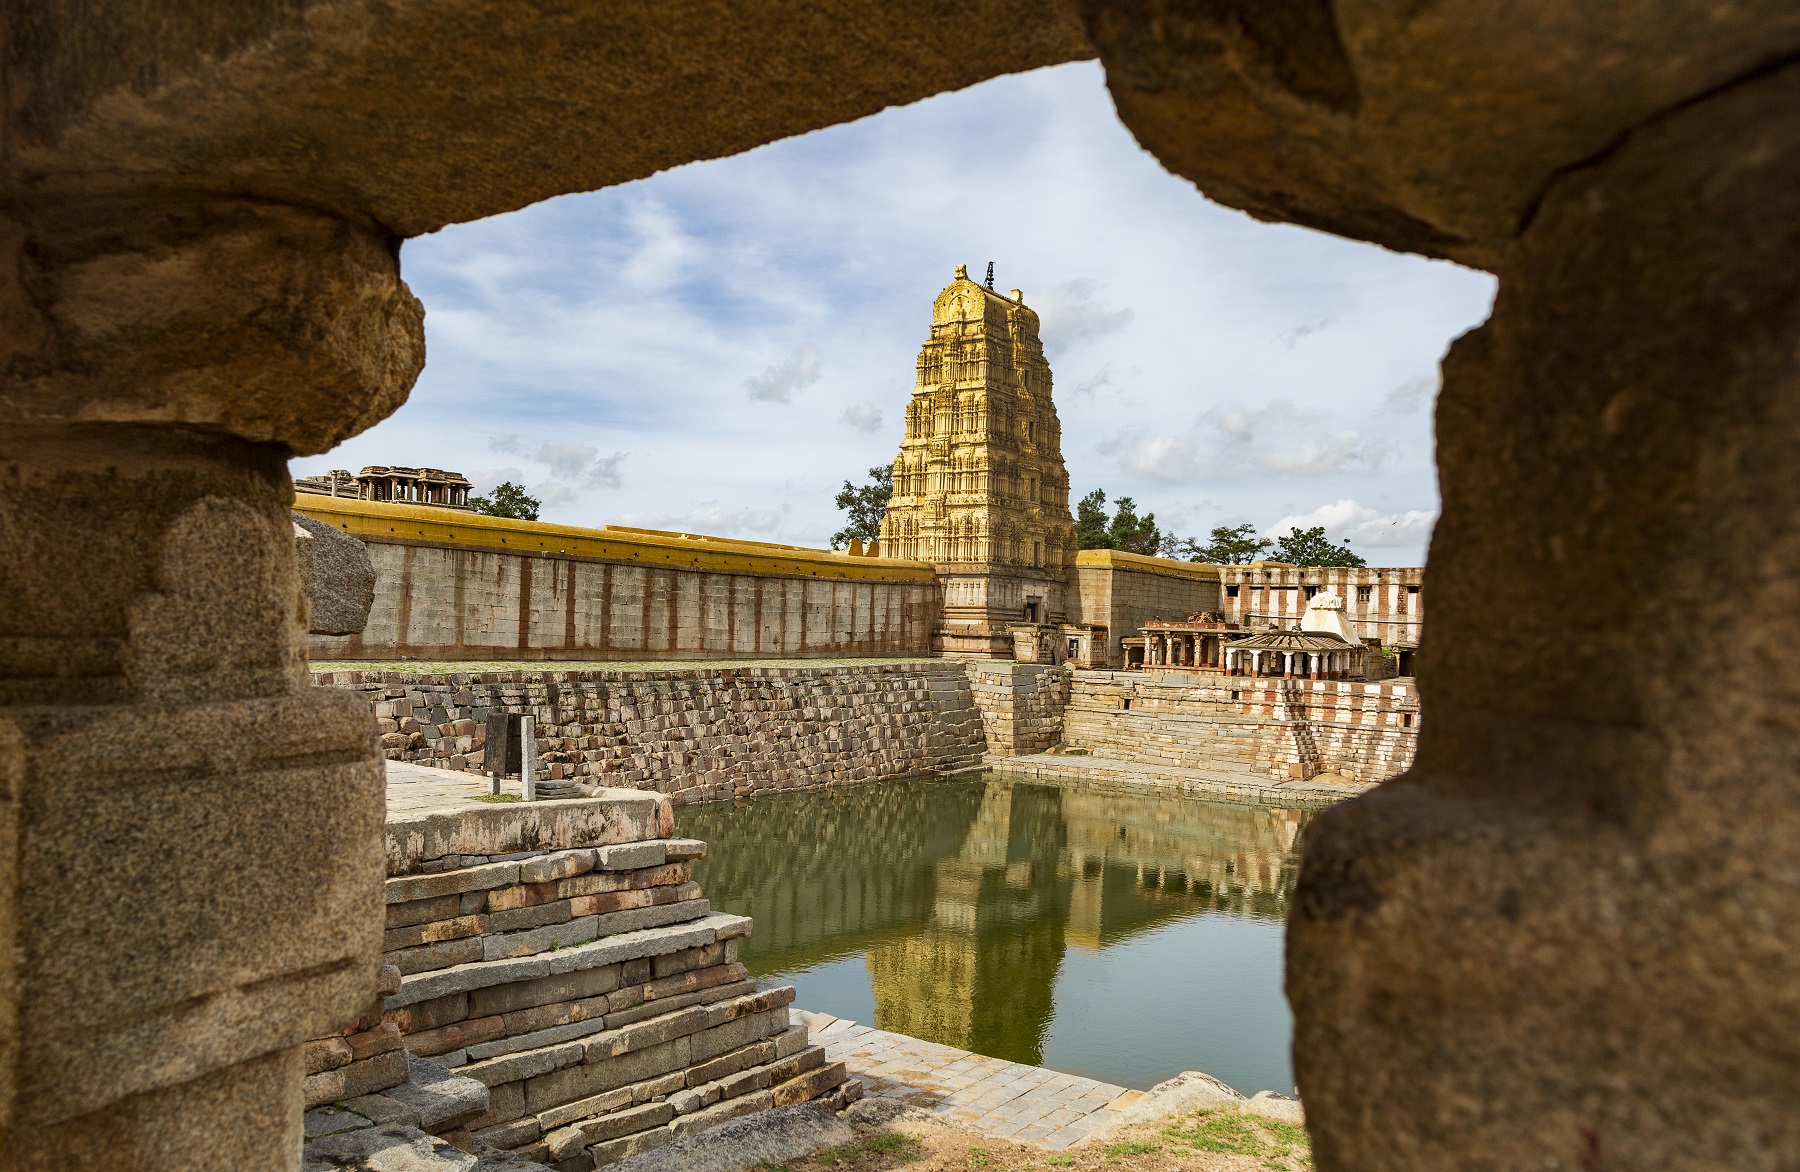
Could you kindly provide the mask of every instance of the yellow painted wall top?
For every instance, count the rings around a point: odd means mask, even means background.
[[[1079,551],[1075,560],[1078,568],[1099,568],[1152,573],[1199,580],[1218,581],[1222,578],[1220,567],[1216,565],[1181,561],[1111,549],[1090,549]]]
[[[369,542],[425,543],[483,548],[523,555],[545,554],[720,573],[743,573],[850,580],[933,581],[935,576],[930,563],[890,558],[854,557],[844,552],[624,527],[587,528],[497,517],[419,505],[369,501],[298,493],[294,510]]]

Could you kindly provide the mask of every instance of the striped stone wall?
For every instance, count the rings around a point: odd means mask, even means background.
[[[1219,567],[1222,589],[1222,607],[1228,619],[1250,629],[1297,626],[1312,593],[1327,589],[1345,599],[1347,616],[1361,639],[1378,639],[1383,647],[1417,647],[1424,622],[1423,568],[1412,567],[1392,568],[1314,567],[1251,565]]]

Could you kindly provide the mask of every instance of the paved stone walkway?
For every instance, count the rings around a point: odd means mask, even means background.
[[[1373,789],[1375,783],[1359,782],[1336,775],[1322,775],[1310,780],[1279,780],[1250,774],[1123,761],[1092,755],[1036,754],[1007,757],[988,755],[982,765],[999,776],[1050,781],[1079,781],[1084,788],[1162,789],[1203,797],[1220,797],[1282,803],[1333,803]]]
[[[1120,1111],[1145,1097],[1145,1093],[1079,1076],[996,1059],[821,1014],[792,1011],[793,1019],[807,1023],[811,1042],[824,1046],[828,1061],[844,1060],[850,1074],[863,1080],[867,1094],[900,1100],[982,1133],[1055,1150],[1067,1148],[1096,1131],[1117,1124]]]
[[[386,762],[388,817],[414,817],[433,811],[458,808],[473,803],[489,792],[486,776],[427,767],[411,763],[390,760]],[[520,793],[520,782],[514,779],[502,783],[503,791],[515,795]]]

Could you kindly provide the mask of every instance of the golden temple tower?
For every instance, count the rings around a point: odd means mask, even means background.
[[[1070,576],[1076,545],[1050,372],[1038,337],[1039,319],[1015,289],[1006,297],[970,279],[960,264],[951,283],[935,298],[931,334],[919,353],[915,390],[907,408],[905,433],[893,470],[893,492],[882,528],[880,554],[935,562],[944,593],[944,617],[933,648],[947,655],[1012,658],[1008,623],[1055,623],[1067,620]]]

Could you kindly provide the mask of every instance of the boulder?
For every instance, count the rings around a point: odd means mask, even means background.
[[[295,511],[292,516],[302,588],[310,604],[309,633],[319,635],[348,635],[362,632],[374,599],[375,569],[362,541],[326,523]]]

